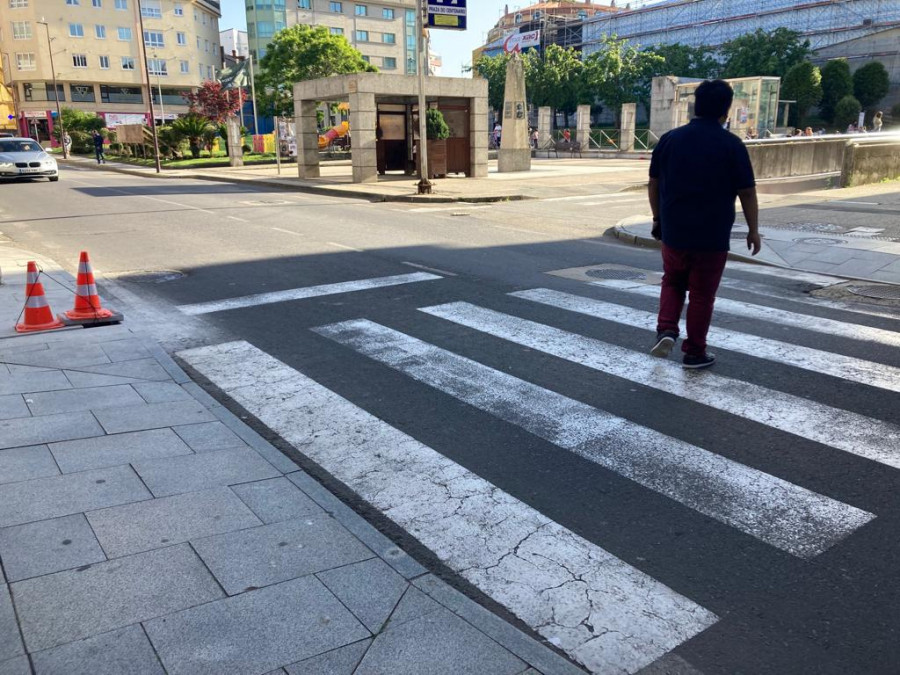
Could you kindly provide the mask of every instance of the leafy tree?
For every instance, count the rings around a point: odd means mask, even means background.
[[[206,117],[195,113],[189,113],[171,122],[171,127],[179,134],[188,139],[192,155],[195,159],[199,157],[204,138],[209,130],[215,128]]]
[[[495,56],[482,56],[473,63],[472,70],[478,75],[488,81],[488,103],[493,110],[499,111],[503,108],[506,71],[509,55],[505,54],[499,54]],[[531,91],[526,92],[531,98]]]
[[[798,32],[781,27],[770,33],[761,29],[738,37],[722,45],[720,51],[725,63],[723,76],[729,78],[760,76],[773,76],[784,77],[790,68],[808,57],[810,53],[810,44],[808,40],[801,41]]]
[[[836,105],[842,98],[853,95],[853,83],[848,62],[844,59],[835,59],[827,62],[821,69],[821,83],[823,94],[819,108],[822,117],[830,122],[834,122]]]
[[[332,35],[327,27],[298,24],[276,33],[260,63],[261,72],[257,75],[256,84],[257,95],[264,106],[278,115],[292,116],[294,112],[293,105],[293,86],[296,82],[358,72],[377,72],[376,68],[363,60],[362,54],[341,35]]]
[[[855,71],[852,78],[854,95],[864,109],[871,108],[885,97],[888,92],[890,85],[889,75],[883,64],[877,61],[872,61],[862,66]]]
[[[843,130],[852,123],[856,123],[862,108],[860,103],[854,96],[845,96],[835,105],[834,123],[839,130]]]
[[[781,90],[783,99],[796,101],[791,110],[791,124],[796,127],[806,116],[810,108],[821,101],[823,93],[821,83],[821,74],[819,68],[808,61],[803,61],[790,68],[784,78]]]
[[[713,56],[713,49],[705,46],[695,47],[678,43],[673,44],[663,44],[650,47],[647,51],[663,58],[665,60],[652,70],[652,76],[667,75],[706,79],[717,77],[722,66]]]
[[[642,51],[638,45],[629,44],[627,40],[621,40],[614,36],[605,36],[599,45],[599,49],[585,58],[582,82],[582,97],[591,101],[599,99],[615,112],[617,127],[620,121],[621,107],[623,103],[637,102],[649,105],[651,76],[664,62],[664,57],[652,51]]]
[[[543,55],[536,50],[527,51],[523,56],[526,84],[526,92],[534,106],[546,106],[569,113],[574,112],[579,102],[581,75],[584,67],[577,52],[572,48],[565,49],[552,43],[545,48]]]
[[[189,104],[189,110],[194,113],[200,114],[216,124],[222,124],[227,117],[238,114],[243,103],[246,98],[245,94],[239,89],[225,89],[221,82],[211,81],[204,81],[196,92],[189,92],[182,94]]]

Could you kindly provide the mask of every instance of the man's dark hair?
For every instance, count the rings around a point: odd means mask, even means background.
[[[734,93],[730,85],[722,79],[703,81],[695,90],[695,113],[697,117],[708,119],[719,119],[727,115],[733,101]]]

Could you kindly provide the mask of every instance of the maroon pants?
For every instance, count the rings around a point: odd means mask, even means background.
[[[687,292],[690,300],[687,311],[686,322],[687,339],[682,343],[682,351],[691,355],[703,355],[706,348],[706,338],[711,320],[715,297],[726,262],[727,251],[697,251],[675,250],[662,243],[662,252],[664,271],[660,299],[657,332],[668,332],[679,333],[679,323]]]

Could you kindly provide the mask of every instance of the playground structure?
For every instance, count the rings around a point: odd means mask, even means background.
[[[336,140],[345,137],[349,132],[349,122],[345,121],[342,121],[323,134],[318,136],[318,146],[320,150],[324,150]]]

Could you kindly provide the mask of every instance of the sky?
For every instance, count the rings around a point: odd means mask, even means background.
[[[487,32],[496,22],[502,14],[504,5],[508,3],[511,12],[518,7],[527,6],[532,3],[526,0],[516,3],[505,0],[467,0],[467,30],[463,31],[435,29],[431,31],[432,51],[440,54],[443,60],[442,76],[468,76],[461,70],[470,65],[472,50],[484,43]],[[246,30],[245,0],[221,0],[222,17],[220,24],[220,30],[235,28]]]

